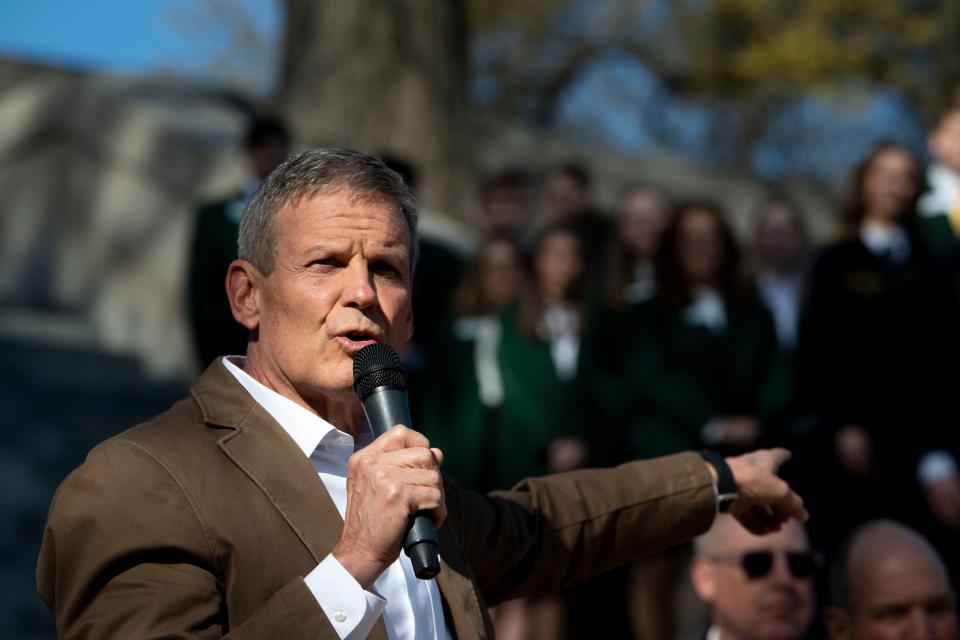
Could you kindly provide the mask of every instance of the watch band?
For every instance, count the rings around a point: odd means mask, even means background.
[[[736,482],[732,472],[724,457],[718,452],[710,450],[703,450],[701,453],[702,458],[713,467],[717,475],[717,481],[716,486],[718,511],[724,513],[728,511],[732,503],[738,497]]]

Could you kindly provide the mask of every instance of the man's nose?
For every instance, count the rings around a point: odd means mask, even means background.
[[[350,306],[358,308],[367,308],[376,303],[377,297],[376,290],[373,284],[372,276],[366,261],[359,259],[355,259],[348,266],[344,274],[346,278],[343,295],[346,306]]]
[[[934,640],[934,631],[933,622],[928,614],[923,608],[918,606],[913,608],[910,612],[907,622],[907,633],[904,640]]]
[[[781,553],[776,553],[774,556],[774,562],[770,572],[769,579],[774,582],[779,584],[788,583],[794,583],[797,579],[794,577],[788,564],[787,557]]]

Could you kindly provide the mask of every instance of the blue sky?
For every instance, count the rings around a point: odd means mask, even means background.
[[[224,46],[223,34],[205,40],[176,24],[175,15],[202,14],[203,3],[186,0],[1,0],[0,5],[0,54],[84,68],[102,69],[125,73],[147,73],[161,69],[175,68],[189,74],[198,69],[197,61],[206,59]],[[271,0],[242,0],[243,6],[269,29],[275,29],[278,19],[275,2]]]
[[[231,43],[236,34],[228,19],[210,11],[211,6],[240,6],[264,34],[276,37],[280,21],[279,0],[47,0],[0,0],[0,54],[67,66],[133,74],[171,71],[203,81],[219,70],[219,80],[238,71],[255,91],[270,91],[271,63],[255,52],[246,58]],[[923,136],[914,110],[900,96],[880,91],[866,110],[861,110],[851,119],[845,108],[836,109],[817,99],[798,101],[775,122],[757,149],[752,169],[770,180],[799,172],[825,179],[841,175],[879,138],[894,137],[923,150]],[[611,59],[600,61],[564,95],[559,111],[561,123],[575,131],[587,131],[593,140],[639,154],[657,145],[637,108],[667,109],[674,150],[696,160],[704,160],[708,148],[709,116],[701,107],[664,99],[657,78],[637,64]]]

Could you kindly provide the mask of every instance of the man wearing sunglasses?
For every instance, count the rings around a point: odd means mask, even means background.
[[[695,541],[695,555],[691,563],[691,581],[698,595],[710,608],[710,627],[706,634],[697,636],[698,640],[796,640],[804,637],[810,628],[814,612],[813,579],[821,563],[818,555],[811,551],[804,527],[796,521],[787,522],[779,532],[761,536],[753,535],[731,516],[718,516],[710,530]]]

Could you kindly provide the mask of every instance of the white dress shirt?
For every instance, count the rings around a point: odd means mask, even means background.
[[[415,577],[409,558],[404,553],[374,582],[374,591],[365,591],[331,553],[303,579],[341,639],[367,638],[379,616],[383,616],[388,637],[392,640],[417,640],[450,639],[444,618],[441,597],[435,580],[421,580]],[[342,517],[345,513],[347,465],[349,456],[373,441],[368,428],[356,439],[336,428],[312,412],[259,383],[241,369],[243,358],[232,356],[223,358],[224,366],[250,394],[281,426],[310,460]]]

